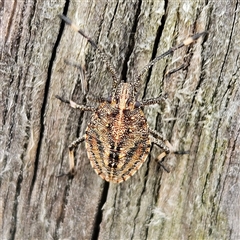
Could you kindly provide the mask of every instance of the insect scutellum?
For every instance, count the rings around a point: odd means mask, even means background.
[[[94,107],[83,105],[79,105],[72,101],[66,100],[62,97],[56,96],[60,101],[70,104],[71,107],[79,109],[82,111],[89,111],[93,112],[91,120],[86,129],[85,135],[72,142],[69,146],[69,162],[70,168],[69,173],[74,174],[75,170],[74,157],[73,151],[81,142],[85,141],[88,157],[93,168],[97,174],[107,181],[117,183],[127,180],[130,177],[140,168],[150,152],[150,144],[153,143],[160,147],[163,151],[158,158],[159,161],[167,155],[170,151],[168,147],[165,143],[166,141],[161,134],[156,131],[149,128],[145,117],[141,107],[158,103],[164,101],[164,97],[153,98],[141,101],[136,101],[136,95],[139,88],[141,77],[158,61],[182,47],[191,44],[200,37],[205,35],[206,32],[198,33],[188,38],[177,46],[171,48],[164,53],[158,56],[148,63],[135,77],[132,83],[121,82],[114,68],[98,45],[80,29],[67,17],[63,15],[58,16],[74,30],[82,35],[98,53],[105,64],[112,77],[112,92],[110,97],[106,98],[99,98],[99,107]],[[183,154],[188,152],[182,152]]]

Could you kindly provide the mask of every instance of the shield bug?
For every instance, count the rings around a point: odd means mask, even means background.
[[[86,148],[88,157],[92,167],[100,177],[109,182],[118,183],[125,181],[135,174],[145,161],[150,151],[151,142],[155,144],[164,151],[159,155],[158,160],[162,159],[170,152],[169,148],[165,143],[166,141],[161,134],[156,131],[149,128],[147,121],[144,115],[143,108],[145,106],[159,103],[165,100],[162,96],[156,98],[139,101],[136,98],[142,75],[152,66],[161,59],[172,53],[177,49],[190,44],[196,40],[201,36],[205,34],[205,32],[198,33],[188,38],[180,44],[171,48],[164,53],[158,56],[146,65],[136,76],[134,80],[128,83],[121,81],[118,77],[115,69],[107,59],[104,53],[91,38],[90,38],[80,29],[66,16],[60,15],[59,17],[74,30],[82,35],[87,40],[100,56],[102,60],[106,65],[112,76],[112,90],[110,96],[106,98],[102,97],[95,100],[99,103],[97,107],[93,107],[85,105],[79,105],[72,101],[66,100],[58,95],[56,96],[59,100],[68,104],[72,107],[84,111],[92,111],[91,119],[85,131],[85,135],[77,139],[69,145],[69,161],[70,169],[68,173],[74,174],[75,170],[74,157],[74,150],[81,142],[85,141]]]

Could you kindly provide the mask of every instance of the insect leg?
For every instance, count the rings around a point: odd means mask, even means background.
[[[101,103],[106,102],[111,103],[111,97],[107,97],[97,96],[89,96],[88,95],[87,100],[91,100],[89,101],[93,102]]]
[[[190,64],[182,64],[182,65],[176,68],[169,70],[165,75],[166,77],[170,77],[171,74],[172,76],[172,74],[177,72],[182,69],[186,69],[186,67]]]
[[[158,132],[152,129],[149,129],[150,132],[151,142],[155,144],[164,150],[160,155],[158,155],[157,159],[160,164],[166,172],[170,172],[163,164],[163,159],[166,155],[170,153],[177,154],[181,154],[181,155],[185,154],[189,154],[189,151],[174,151],[173,146]]]
[[[161,134],[154,130],[150,129],[149,128],[150,133],[151,141],[152,142],[164,150],[165,154],[162,155],[164,155],[161,159],[157,159],[160,160],[164,157],[169,153],[170,153],[170,148],[168,148],[172,145],[168,144],[166,144],[164,143],[168,141],[166,140],[165,140]]]
[[[68,148],[69,148],[69,174],[73,175],[75,174],[75,170],[74,155],[74,150],[79,144],[85,140],[85,137],[80,137],[70,144]]]
[[[166,139],[157,131],[150,128],[149,129],[150,133],[154,138],[164,141],[166,141]]]
[[[179,154],[183,155],[184,154],[189,154],[189,150],[185,151],[186,150],[181,151],[180,149],[180,151],[176,151],[174,150],[172,145],[170,144],[168,140],[167,140],[158,132],[154,130],[149,128],[150,133],[150,137],[151,136],[155,139],[160,140],[165,147],[167,150],[168,148],[167,154],[170,153]],[[156,143],[159,146],[165,150],[164,147],[163,147]]]
[[[163,149],[163,151],[157,158],[158,161],[161,166],[166,172],[170,172],[162,163],[162,159],[168,154],[170,153],[170,150],[167,145],[166,146],[163,140],[163,137],[158,133],[156,131],[152,130],[149,132],[151,133],[151,131],[154,131],[154,134],[152,135],[152,133],[150,136],[151,142],[155,144],[162,149]],[[156,135],[156,134],[159,136],[155,137],[153,135]]]
[[[142,100],[144,101],[140,102],[140,106],[146,106],[155,104],[165,102],[166,98],[167,97],[162,96],[158,96],[160,97],[150,99]]]
[[[184,58],[184,63],[182,63],[179,67],[169,70],[165,75],[166,79],[167,78],[171,77],[169,76],[177,72],[182,69],[184,70],[190,65],[190,61],[192,56],[192,52],[190,49],[190,53],[187,54]]]
[[[159,156],[158,154],[157,160],[161,166],[166,172],[170,172],[164,165],[163,163],[162,165],[162,160],[166,155],[170,153],[171,144],[158,132],[152,129],[149,129],[150,133],[151,142],[155,144],[162,149],[163,149],[163,151]]]
[[[56,176],[57,177],[61,177],[67,175],[73,176],[75,174],[75,170],[74,155],[74,150],[79,144],[85,140],[85,137],[81,137],[77,139],[68,146],[69,150],[69,171],[66,173],[62,173]]]
[[[70,101],[63,98],[57,95],[55,97],[61,101],[65,103],[70,104],[71,107],[73,108],[80,109],[82,111],[94,111],[97,109],[94,107],[82,105],[79,105],[76,103],[70,100]]]

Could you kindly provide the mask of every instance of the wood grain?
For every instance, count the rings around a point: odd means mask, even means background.
[[[239,34],[240,26],[239,5],[238,1],[160,1],[106,1],[92,1],[2,1],[1,6],[1,33],[0,78],[1,82],[0,119],[1,128],[0,139],[0,239],[152,239],[240,239],[240,212],[239,208],[240,196],[239,166],[240,144],[240,98],[239,65],[240,41]],[[67,107],[55,98],[56,94],[81,104],[86,103],[93,96],[108,96],[111,86],[111,78],[99,57],[83,38],[63,25],[57,16],[62,13],[67,15],[105,50],[121,79],[132,80],[135,74],[153,58],[196,32],[208,31],[208,36],[192,45],[177,51],[171,56],[158,63],[142,78],[139,99],[157,97],[162,93],[167,94],[168,98],[166,106],[151,106],[144,108],[150,127],[162,133],[171,143],[176,150],[190,150],[189,155],[171,155],[166,158],[164,163],[171,169],[171,173],[165,173],[155,160],[159,153],[158,148],[153,147],[150,157],[135,175],[127,181],[118,185],[105,183],[91,168],[83,143],[76,151],[77,173],[72,179],[67,177],[55,178],[59,173],[68,170],[68,145],[76,138],[83,135],[90,115]],[[184,57],[189,60],[189,66],[167,78],[163,76],[170,70],[181,65],[184,61]],[[88,73],[87,85],[81,83],[81,72],[72,65],[78,63]],[[67,65],[66,60],[74,63]]]

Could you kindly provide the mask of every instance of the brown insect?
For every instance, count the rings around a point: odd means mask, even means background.
[[[85,111],[93,111],[91,120],[86,129],[84,136],[77,139],[69,145],[69,163],[70,167],[69,174],[75,174],[74,154],[73,151],[81,142],[85,141],[87,153],[92,167],[98,175],[105,180],[110,182],[119,183],[128,179],[135,174],[145,161],[150,151],[151,142],[163,149],[163,153],[159,155],[158,160],[160,160],[170,152],[169,148],[165,144],[165,140],[161,134],[156,131],[149,128],[143,111],[143,107],[149,105],[159,103],[165,100],[162,96],[156,98],[140,101],[136,100],[137,91],[139,87],[141,78],[144,73],[159,60],[172,53],[177,49],[190,44],[196,40],[201,36],[205,34],[205,32],[200,33],[188,38],[180,44],[170,49],[153,60],[146,65],[131,83],[127,83],[123,82],[118,78],[115,70],[106,58],[104,54],[93,40],[84,34],[84,32],[72,23],[70,19],[63,15],[59,15],[61,19],[88,40],[89,43],[94,47],[104,63],[105,63],[113,78],[112,91],[110,96],[106,98],[103,97],[98,99],[99,107],[94,107],[76,104],[75,102],[66,100],[61,97],[55,96],[63,102],[70,104],[71,107]]]

